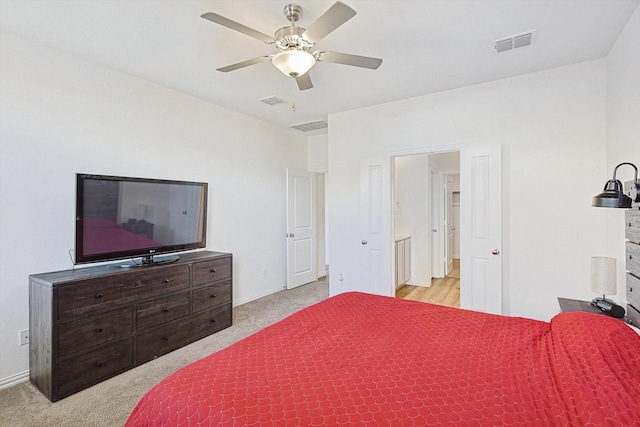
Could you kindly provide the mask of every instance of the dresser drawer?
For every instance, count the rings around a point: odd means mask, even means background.
[[[636,209],[630,209],[625,212],[625,236],[630,242],[640,243],[640,210]]]
[[[62,395],[68,393],[85,386],[95,381],[105,379],[116,374],[121,371],[133,366],[133,346],[132,339],[128,339],[109,346],[95,350],[89,353],[74,357],[63,362],[57,364],[58,377],[57,386],[57,394]]]
[[[640,310],[640,278],[634,276],[628,273],[626,274],[627,281],[627,299],[628,303]]]
[[[231,257],[226,257],[208,261],[196,263],[193,264],[193,287],[218,280],[228,279],[231,278]]]
[[[175,266],[151,267],[143,270],[126,274],[116,274],[111,276],[88,279],[80,283],[71,283],[59,287],[57,291],[58,304],[58,319],[106,308],[133,301],[162,294],[176,290],[189,288],[189,265]]]
[[[630,242],[626,242],[626,270],[636,276],[640,277],[640,245]]]
[[[180,294],[154,300],[137,305],[137,329],[141,330],[189,315],[189,296],[188,291]]]
[[[126,308],[105,313],[87,318],[83,318],[58,325],[58,356],[63,356],[74,352],[92,347],[133,333],[133,310],[131,306]]]
[[[231,305],[229,304],[200,313],[191,316],[187,318],[139,335],[137,339],[137,364],[143,363],[163,354],[171,351],[189,343],[225,328],[231,326]]]
[[[193,291],[193,311],[196,312],[224,303],[230,303],[231,299],[231,281],[226,281],[218,284],[207,286]]]

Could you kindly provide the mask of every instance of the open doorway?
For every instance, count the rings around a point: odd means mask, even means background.
[[[460,151],[442,153],[425,153],[394,157],[392,170],[393,180],[393,211],[396,297],[418,300],[456,307],[460,305]]]

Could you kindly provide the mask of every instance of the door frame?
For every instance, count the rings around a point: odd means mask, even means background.
[[[393,181],[395,174],[393,158],[397,157],[426,154],[426,155],[439,154],[450,152],[458,152],[469,147],[464,144],[453,144],[455,145],[440,146],[420,147],[409,149],[387,151],[386,161],[388,161],[391,167],[391,189],[395,188]],[[438,245],[440,236],[434,236],[438,233],[431,232],[428,236],[428,246],[431,253],[428,262],[432,263],[431,273],[433,277],[438,271],[443,269],[442,261],[433,266],[432,260],[434,260],[434,245]],[[394,232],[395,216],[395,210],[393,204],[394,197],[392,193],[389,201],[390,209],[390,229],[392,234]],[[433,207],[432,205],[433,197],[429,197],[429,205],[428,209],[430,229],[433,230]],[[390,258],[392,278],[395,278],[395,252],[392,244],[389,251],[393,255]],[[430,192],[433,192],[433,171],[431,171],[428,186]],[[392,281],[389,288],[393,288],[389,295],[395,295],[395,281]],[[390,239],[393,245],[394,239]],[[439,256],[440,260],[443,257]]]
[[[387,161],[393,168],[393,158],[397,156],[402,156],[422,154],[436,154],[448,152],[457,151],[461,153],[461,158],[460,173],[461,177],[471,173],[471,169],[464,170],[469,167],[462,162],[462,150],[471,150],[466,153],[472,153],[484,147],[489,147],[491,146],[475,147],[470,147],[466,144],[462,145],[435,146],[401,150],[391,150],[387,151]],[[466,303],[472,299],[472,293],[479,291],[472,288],[472,284],[475,280],[461,271],[461,308],[473,308]],[[395,219],[395,209],[393,209],[393,197],[389,198],[390,230],[393,234]],[[498,305],[495,307],[484,307],[485,310],[499,314],[501,313],[502,297],[500,301],[496,301]],[[471,259],[464,258],[471,255],[467,250],[461,250],[461,265],[464,263],[471,263]],[[461,212],[471,199],[465,197],[461,197],[460,204]],[[389,280],[389,295],[395,295],[394,280]],[[462,229],[460,237],[463,243],[469,230]],[[500,215],[499,221],[500,234],[502,227],[502,218]],[[389,254],[394,254],[393,245],[389,249]],[[389,259],[390,265],[393,266],[392,255]],[[500,152],[500,145],[494,145]],[[432,208],[430,207],[428,212],[432,215]],[[433,239],[432,233],[430,233],[429,239]],[[502,277],[500,283],[500,289],[502,289]],[[390,178],[393,181],[393,172]],[[433,247],[433,240],[430,246]],[[469,294],[463,296],[465,292]],[[501,156],[498,156],[500,162]],[[392,267],[392,273],[395,273]]]

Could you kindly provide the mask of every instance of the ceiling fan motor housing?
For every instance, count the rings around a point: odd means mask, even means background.
[[[276,40],[276,47],[281,51],[293,49],[307,51],[314,45],[302,37],[301,36],[305,30],[304,28],[295,26],[286,26],[288,27],[283,27],[276,31],[274,37]]]

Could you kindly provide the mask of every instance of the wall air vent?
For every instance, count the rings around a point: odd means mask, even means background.
[[[282,99],[275,96],[271,96],[260,100],[258,101],[271,106],[287,102]]]
[[[517,48],[528,46],[532,44],[536,30],[532,30],[527,32],[515,35],[505,38],[499,40],[494,42],[494,50],[498,53],[510,50]]]
[[[318,120],[320,121],[316,121],[295,125],[291,126],[292,129],[295,129],[304,132],[328,128],[328,122],[325,120]]]

